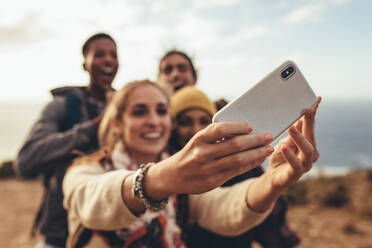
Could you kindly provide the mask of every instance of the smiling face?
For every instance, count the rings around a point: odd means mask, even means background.
[[[114,79],[118,69],[119,64],[117,57],[117,50],[116,46],[113,41],[107,38],[101,38],[91,42],[89,45],[88,50],[85,56],[84,69],[89,73],[90,79],[90,83],[89,87],[91,91],[98,92],[105,92],[111,89],[111,85]]]
[[[197,79],[194,77],[190,63],[185,57],[179,54],[175,53],[167,56],[161,62],[159,67],[158,82],[163,87],[167,87],[171,86],[172,90],[176,91],[187,85],[195,85]]]
[[[204,110],[197,108],[192,108],[181,112],[176,118],[177,126],[177,130],[178,143],[181,148],[199,131],[203,129],[208,126],[212,122],[212,118],[210,114]]]
[[[169,103],[167,98],[162,91],[151,85],[143,85],[135,88],[131,91],[127,101],[125,109],[122,115],[119,128],[128,153],[139,163],[149,162],[158,160],[160,154],[166,146],[170,135],[171,125],[171,119],[169,113]]]

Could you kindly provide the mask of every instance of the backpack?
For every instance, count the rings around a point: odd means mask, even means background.
[[[81,101],[76,95],[72,93],[68,93],[63,96],[66,100],[66,117],[60,125],[60,131],[65,131],[71,129],[74,125],[80,121],[81,114],[80,109],[80,105]],[[44,210],[46,206],[47,191],[44,191],[43,201],[39,207],[38,211],[35,218],[31,231],[31,237],[35,237],[36,231],[40,225]],[[50,171],[45,173],[44,180],[44,187],[48,189],[50,180],[54,175],[54,171]]]

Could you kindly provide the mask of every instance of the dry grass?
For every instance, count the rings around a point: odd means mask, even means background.
[[[355,171],[343,176],[322,176],[305,180],[296,185],[286,193],[292,197],[292,204],[287,214],[290,225],[301,236],[302,242],[300,248],[314,247],[321,248],[343,247],[352,248],[363,248],[372,247],[372,177],[371,171]],[[305,198],[306,204],[297,204],[304,201]],[[301,190],[296,189],[298,186]]]

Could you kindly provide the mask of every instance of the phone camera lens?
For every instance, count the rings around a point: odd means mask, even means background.
[[[281,76],[283,79],[287,79],[291,76],[293,75],[295,70],[293,66],[290,65],[281,72]]]
[[[286,70],[282,72],[281,74],[282,78],[285,78],[283,79],[287,78],[288,74],[287,75],[288,71]]]

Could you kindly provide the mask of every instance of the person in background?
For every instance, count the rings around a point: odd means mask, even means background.
[[[304,118],[291,127],[282,147],[274,149],[268,145],[272,140],[272,136],[267,133],[250,134],[252,127],[243,122],[228,122],[211,124],[196,134],[179,152],[170,156],[166,149],[171,129],[171,120],[169,112],[170,102],[167,94],[158,85],[147,80],[129,83],[116,93],[107,108],[99,127],[98,136],[101,149],[93,154],[81,157],[67,170],[63,183],[64,205],[68,212],[70,234],[67,247],[187,247],[183,241],[184,223],[195,222],[209,230],[224,235],[236,235],[245,231],[262,221],[270,211],[275,201],[284,190],[294,183],[306,172],[310,170],[317,155],[313,133],[314,129],[314,117],[317,106],[308,109]],[[261,176],[225,188],[217,187],[231,178],[259,165],[272,154],[272,158],[269,169]]]
[[[169,95],[173,95],[172,94],[185,86],[189,86],[196,85],[198,77],[198,73],[196,69],[190,56],[183,52],[178,50],[168,50],[162,57],[159,62],[158,70],[157,83],[167,91]],[[218,111],[227,104],[227,101],[222,98],[215,102]]]
[[[248,247],[254,241],[258,242],[264,247],[292,247],[300,243],[299,237],[290,229],[286,223],[285,216],[287,208],[287,204],[284,198],[280,196],[272,212],[264,222],[251,230],[237,237],[224,237],[208,231],[196,225],[190,227],[188,236],[190,247],[204,247],[208,245],[215,247]],[[211,123],[213,115],[217,112],[215,105],[204,93],[193,86],[186,86],[175,92],[172,97],[171,114],[174,124],[169,144],[169,150],[174,153],[178,151],[199,131],[206,127]],[[223,186],[229,186],[252,177],[258,177],[264,173],[263,168],[259,166],[225,183]]]
[[[212,101],[208,97],[205,93],[193,86],[186,86],[173,94],[171,98],[171,105],[170,112],[173,123],[172,131],[169,143],[169,150],[173,153],[175,153],[182,149],[191,138],[199,131],[203,129],[212,123],[212,117],[217,111],[216,107]]]
[[[185,86],[195,85],[197,80],[197,72],[190,57],[185,53],[181,51],[175,50],[170,50],[163,55],[159,62],[158,72],[157,83],[167,91],[170,95]]]
[[[33,234],[38,228],[44,239],[38,243],[38,247],[64,247],[68,235],[67,214],[62,205],[63,198],[62,189],[62,182],[66,169],[77,155],[74,151],[78,150],[84,153],[88,153],[98,148],[97,137],[97,128],[108,97],[113,91],[112,84],[118,69],[117,46],[115,41],[110,35],[103,33],[97,33],[86,40],[82,48],[82,54],[84,58],[83,68],[89,74],[89,83],[85,86],[75,86],[52,89],[53,100],[45,106],[38,120],[33,126],[27,139],[22,147],[14,164],[14,169],[19,176],[27,178],[42,176],[45,192],[43,199],[33,227]]]

